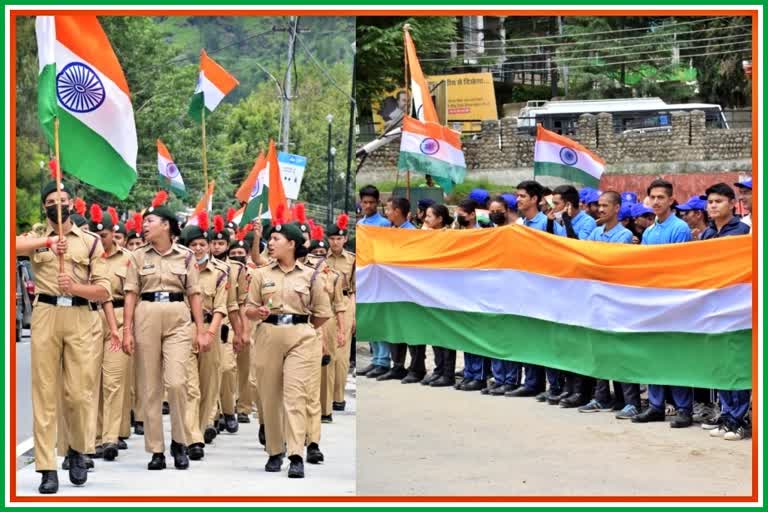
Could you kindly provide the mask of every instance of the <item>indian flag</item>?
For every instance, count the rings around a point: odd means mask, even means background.
[[[185,185],[179,170],[173,161],[171,154],[161,140],[157,138],[158,162],[158,169],[162,185],[169,187],[178,196],[183,198],[186,194]]]
[[[272,218],[279,204],[285,204],[287,209],[287,202],[281,177],[277,154],[274,143],[271,139],[265,165],[259,170],[244,212],[238,225],[242,227],[258,217],[262,219],[267,218]]]
[[[212,200],[215,189],[215,180],[211,180],[207,190],[198,202],[193,212],[188,219],[187,225],[198,225],[198,214],[204,211],[208,212],[212,211]]]
[[[62,169],[96,188],[110,192],[121,199],[125,199],[136,180],[137,137],[129,89],[123,72],[108,39],[95,16],[75,15],[71,16],[38,16],[35,21],[39,63],[38,98],[38,115],[49,145],[54,148],[55,119],[59,120],[58,134]]]
[[[198,80],[193,96],[189,106],[189,113],[197,122],[202,122],[203,116],[203,108],[209,114],[214,111],[226,95],[240,83],[217,63],[213,59],[208,56],[205,50],[201,50],[200,63],[200,68]]]
[[[359,225],[357,241],[357,332],[360,339],[403,341],[412,344],[431,344],[500,359],[529,363],[617,381],[729,389],[752,388],[752,274],[751,237],[730,237],[688,244],[642,246],[570,240],[515,225],[501,228],[453,231],[396,230]]]
[[[537,134],[534,151],[534,176],[555,176],[570,182],[580,183],[586,186],[597,187],[605,168],[605,161],[597,155],[582,145],[566,137],[545,129],[539,124],[537,128]]]

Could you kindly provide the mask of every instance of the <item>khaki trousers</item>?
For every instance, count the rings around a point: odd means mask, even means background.
[[[317,339],[316,344],[320,346],[320,351],[314,365],[310,367],[311,372],[308,378],[307,428],[306,444],[315,443],[319,444],[321,436],[321,416],[322,412],[321,401],[321,368],[328,368],[321,366],[322,362],[322,338],[325,334],[316,329],[317,335]],[[331,321],[329,320],[323,325],[323,329]]]
[[[162,401],[164,390],[167,390],[171,420],[172,440],[187,445],[184,424],[186,415],[187,375],[186,369],[192,345],[191,339],[194,331],[190,318],[190,311],[185,302],[175,302],[163,303],[140,301],[136,307],[135,320],[135,349],[137,380],[137,394],[142,396],[144,409],[145,450],[150,453],[163,453],[165,449],[162,415]]]
[[[101,313],[101,318],[103,334],[103,358],[100,379],[101,383],[96,435],[96,446],[108,443],[117,443],[121,430],[125,403],[129,385],[130,369],[132,365],[132,358],[122,351],[114,352],[110,351],[111,337],[105,315]],[[116,308],[115,314],[119,331],[122,337],[123,315],[123,308]]]
[[[123,405],[121,413],[121,420],[119,430],[119,438],[128,439],[131,433],[130,415],[134,401],[135,392],[134,388],[135,376],[135,370],[134,359],[128,355],[127,373],[128,372],[125,383],[126,390],[123,394]]]
[[[332,414],[332,409],[333,395],[335,388],[335,379],[336,375],[335,366],[335,361],[339,354],[338,352],[343,352],[343,349],[337,352],[336,343],[336,336],[338,325],[334,316],[327,321],[321,328],[322,334],[325,337],[326,343],[331,360],[329,364],[325,366],[321,366],[320,387],[320,398],[322,415],[326,416]]]
[[[216,412],[219,392],[218,388],[220,371],[220,353],[216,346],[221,344],[218,337],[212,341],[211,350],[201,353],[194,351],[190,352],[187,364],[187,405],[185,425],[185,431],[188,444],[203,443],[204,439],[202,434],[207,426],[213,425],[213,418]],[[204,328],[209,328],[207,323]]]
[[[342,402],[345,400],[345,387],[350,364],[350,357],[352,334],[352,324],[355,317],[355,303],[347,298],[347,308],[344,315],[345,341],[345,346],[336,351],[336,358],[329,363],[333,368],[334,375],[333,382],[333,401]]]
[[[218,343],[219,347],[221,365],[220,368],[221,381],[220,390],[221,410],[224,415],[235,415],[235,401],[238,383],[238,369],[236,357],[233,348],[232,340],[234,337],[232,329],[230,328],[229,340],[225,343]]]
[[[250,415],[253,411],[253,390],[250,384],[250,356],[252,340],[249,338],[245,346],[236,354],[238,389],[238,393],[236,405],[236,413]]]
[[[283,431],[287,445],[287,456],[298,455],[303,457],[307,431],[307,410],[310,399],[312,379],[322,355],[322,349],[316,330],[309,324],[279,326],[263,323],[257,327],[254,349],[251,354],[252,381],[258,386],[263,408],[261,418],[265,425],[266,435],[266,450],[270,456],[283,452]]]
[[[58,437],[65,445],[84,454],[88,446],[88,434],[89,405],[95,400],[94,387],[95,376],[91,359],[96,350],[94,334],[99,328],[96,316],[87,306],[59,307],[42,303],[34,305],[31,320],[31,369],[35,465],[37,471],[56,470],[55,451]],[[58,432],[57,409],[61,414],[66,432]]]

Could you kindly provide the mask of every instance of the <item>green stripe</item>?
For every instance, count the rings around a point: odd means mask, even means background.
[[[187,196],[186,189],[175,182],[164,176],[158,173],[158,179],[160,186],[166,189],[169,189],[174,192],[175,195],[180,198],[184,198]]]
[[[199,123],[202,123],[202,113],[204,106],[204,96],[202,92],[193,95],[190,101],[188,112],[193,119]],[[206,118],[212,112],[206,108]]]
[[[588,173],[577,168],[569,166],[548,162],[534,162],[534,177],[539,176],[551,176],[558,177],[570,182],[579,183],[591,187],[597,187],[600,180],[595,178]]]
[[[420,306],[412,303],[398,302],[394,303],[358,303],[356,307],[357,338],[363,340],[379,340],[434,345],[500,359],[517,361],[570,371],[583,375],[626,382],[676,385],[720,389],[751,389],[751,354],[752,330],[745,330],[721,334],[657,333],[618,333],[595,330],[513,315],[460,312]]]
[[[82,181],[98,189],[110,192],[122,200],[126,199],[137,177],[136,173],[103,137],[62,108],[55,108],[55,94],[49,72],[53,71],[55,80],[55,67],[46,65],[40,77],[40,86],[38,98],[38,111],[44,132],[51,147],[54,147],[54,118],[58,113],[61,167],[64,173],[78,178]]]
[[[467,168],[447,163],[444,161],[423,155],[409,152],[401,151],[399,155],[398,168],[401,171],[412,171],[425,174],[429,174],[436,178],[445,178],[450,180],[455,183],[463,183],[466,173]]]
[[[256,218],[259,213],[259,205],[261,205],[261,212],[262,216],[269,211],[269,188],[264,186],[260,195],[253,198],[249,201],[244,212],[240,222],[239,227],[243,227]]]

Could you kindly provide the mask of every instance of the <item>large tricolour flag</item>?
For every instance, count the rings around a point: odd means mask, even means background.
[[[266,160],[266,166],[260,169],[256,181],[253,186],[250,197],[238,226],[243,227],[261,214],[259,218],[272,218],[279,204],[285,204],[287,212],[287,202],[284,190],[277,155],[277,151],[274,143],[271,139]]]
[[[177,196],[182,197],[186,196],[186,191],[183,179],[179,170],[173,160],[169,151],[160,139],[157,139],[158,163],[158,170],[162,185],[169,187]]]
[[[121,67],[107,37],[95,16],[85,15],[67,16],[37,16],[36,23],[39,65],[38,98],[38,114],[49,145],[54,148],[54,120],[59,119],[59,137],[61,166],[64,171],[97,188],[109,192],[124,200],[136,180],[137,137],[129,89]]]
[[[458,133],[440,124],[431,96],[427,82],[422,72],[414,44],[408,31],[404,32],[406,54],[411,80],[412,111],[416,113],[416,118],[405,116],[403,121],[398,169],[402,171],[411,171],[431,175],[439,185],[448,191],[452,190],[454,183],[463,183],[466,172],[466,166],[460,138]]]
[[[188,219],[187,224],[190,225],[198,225],[198,214],[204,211],[208,212],[212,211],[212,198],[214,194],[215,186],[215,180],[211,180],[207,189],[197,204],[193,212]]]
[[[616,381],[662,384],[722,389],[750,389],[752,378],[753,276],[751,236],[730,237],[687,244],[644,246],[584,241],[554,236],[521,226],[455,231],[396,230],[357,225],[357,334],[362,339],[395,340],[417,345],[427,343],[502,360],[519,361]]]
[[[582,145],[566,137],[545,129],[539,124],[537,128],[537,133],[534,151],[534,176],[555,176],[570,182],[580,183],[586,186],[597,187],[605,168],[605,161],[600,157]]]
[[[233,90],[239,83],[238,81],[216,62],[208,56],[205,50],[201,50],[200,61],[200,68],[198,80],[194,93],[189,106],[189,114],[198,122],[202,122],[203,108],[208,113],[213,112],[227,94]]]

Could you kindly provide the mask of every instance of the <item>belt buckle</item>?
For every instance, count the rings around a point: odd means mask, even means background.
[[[293,323],[293,315],[291,314],[281,314],[283,315],[278,315],[278,325],[292,325]]]
[[[156,292],[155,295],[155,301],[158,302],[170,302],[170,292]]]
[[[63,307],[72,307],[73,303],[73,297],[69,296],[57,296],[56,299],[56,306]]]

